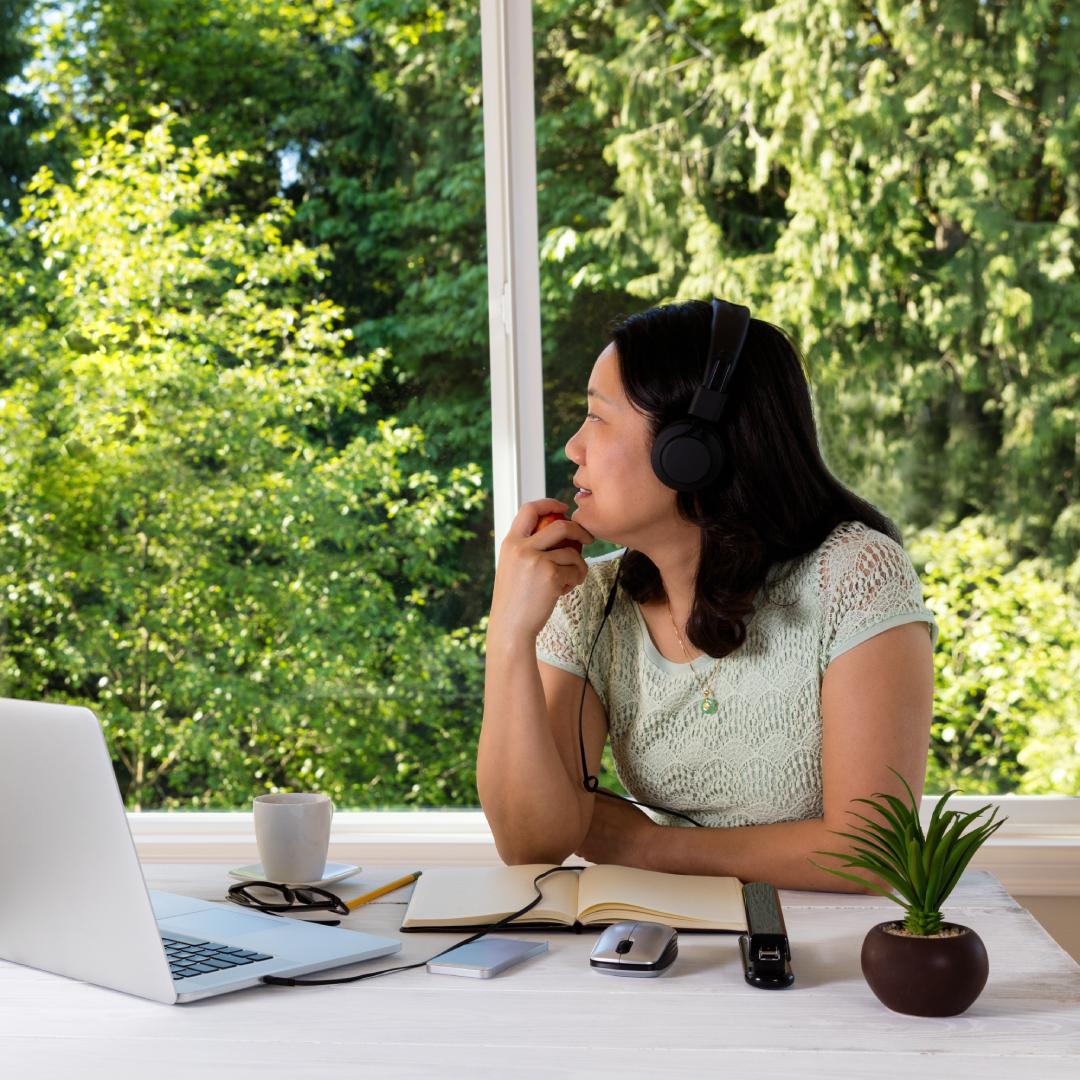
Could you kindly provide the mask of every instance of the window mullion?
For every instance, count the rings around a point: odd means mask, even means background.
[[[515,0],[481,0],[488,277],[495,555],[521,503],[545,495],[535,132],[531,4]]]

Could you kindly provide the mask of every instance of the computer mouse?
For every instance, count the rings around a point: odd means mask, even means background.
[[[656,977],[671,965],[677,955],[677,932],[672,927],[659,923],[643,921],[625,921],[613,924],[604,930],[590,954],[590,966],[596,971],[607,974],[636,977]]]

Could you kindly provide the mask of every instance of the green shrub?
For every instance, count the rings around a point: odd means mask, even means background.
[[[935,793],[953,787],[965,793],[1080,794],[1080,725],[1076,697],[1080,671],[1080,604],[1063,571],[1044,559],[1013,560],[990,518],[972,516],[949,530],[923,529],[907,546],[922,579],[926,602],[937,618],[941,634],[935,658],[936,694],[927,790]]]
[[[25,257],[12,276],[26,299],[0,341],[0,693],[89,704],[104,722],[124,798],[130,807],[242,807],[256,794],[281,788],[319,788],[343,805],[472,803],[482,678],[481,629],[446,630],[428,614],[462,583],[446,557],[473,536],[459,521],[487,498],[477,465],[435,472],[419,428],[367,415],[366,396],[384,373],[386,354],[357,355],[340,309],[322,294],[322,251],[288,240],[292,206],[275,199],[250,221],[230,211],[224,181],[244,161],[243,153],[215,154],[201,135],[186,147],[173,144],[173,117],[163,109],[145,133],[119,120],[65,184],[44,169],[34,179],[15,229]]]

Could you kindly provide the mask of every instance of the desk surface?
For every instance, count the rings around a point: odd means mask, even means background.
[[[941,1020],[906,1017],[887,1010],[871,995],[858,967],[862,939],[873,924],[894,917],[897,907],[883,898],[832,893],[781,892],[791,943],[795,986],[777,993],[750,988],[743,979],[735,934],[682,935],[677,963],[658,979],[614,979],[588,970],[588,955],[596,934],[521,934],[550,941],[550,952],[488,981],[430,974],[421,969],[345,986],[295,988],[261,987],[172,1008],[0,961],[0,1061],[9,1076],[98,1078],[135,1076],[266,1080],[272,1075],[309,1077],[346,1069],[377,1076],[653,1077],[707,1074],[799,1078],[979,1076],[981,1080],[1016,1076],[1025,1069],[1047,1078],[1080,1076],[1080,968],[986,871],[968,871],[945,909],[947,918],[978,930],[990,955],[990,981],[966,1014]],[[218,900],[231,880],[221,865],[148,864],[145,868],[149,887]],[[352,913],[342,925],[396,937],[410,891],[402,890]],[[455,940],[448,934],[404,934],[400,963],[423,960]],[[360,894],[413,868],[372,870],[336,887],[345,897]],[[384,959],[339,970],[342,976],[387,965]]]

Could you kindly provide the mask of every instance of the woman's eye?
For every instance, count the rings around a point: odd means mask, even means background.
[[[598,420],[601,418],[597,415],[592,413],[586,413],[586,420]]]

